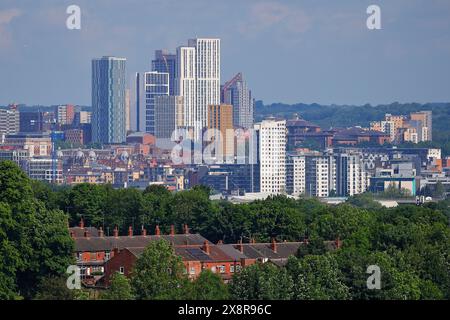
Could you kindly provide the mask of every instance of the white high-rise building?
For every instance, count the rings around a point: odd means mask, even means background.
[[[196,83],[196,50],[192,47],[178,47],[177,50],[176,77],[175,81],[176,85],[175,92],[177,96],[183,97],[184,113],[184,126],[189,127],[194,127],[195,121],[195,114],[197,98]]]
[[[335,155],[336,165],[336,191],[338,196],[351,196],[365,192],[368,188],[369,184],[369,174],[365,169],[362,157],[362,154],[358,153],[347,152]]]
[[[306,160],[304,155],[298,155],[288,155],[286,161],[286,185],[287,193],[292,195],[297,196],[304,194],[306,189]]]
[[[7,109],[0,109],[0,142],[2,141],[2,137],[7,135],[16,133],[20,131],[19,112],[20,111],[15,108],[11,108]]]
[[[336,191],[336,166],[334,157],[329,155],[312,155],[306,157],[305,166],[306,173],[305,186],[305,193],[310,196],[319,197],[328,197],[331,191],[332,190]]]
[[[214,38],[198,38],[188,40],[188,47],[192,47],[195,48],[195,55],[196,65],[195,69],[196,75],[196,103],[194,107],[194,113],[193,117],[195,126],[197,130],[197,134],[205,127],[207,126],[208,112],[208,106],[220,104],[220,49],[220,39]]]
[[[286,192],[286,120],[264,120],[260,123],[255,125],[255,130],[259,131],[259,148],[260,170],[260,187],[262,193],[278,194]]]

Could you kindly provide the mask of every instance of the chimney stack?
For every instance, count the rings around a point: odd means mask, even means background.
[[[142,226],[141,231],[142,236],[147,236],[147,230],[143,227],[145,226]]]
[[[335,241],[335,243],[336,249],[340,249],[342,245],[342,240],[341,242],[339,235]]]
[[[184,224],[183,228],[184,226],[184,234],[189,234],[189,228],[187,224]]]
[[[238,249],[242,254],[244,252],[243,247],[243,246],[241,238],[238,242]]]
[[[223,245],[223,240],[219,240],[217,243],[217,245]]]
[[[202,249],[203,249],[204,252],[209,255],[210,253],[210,247],[208,241],[205,241]]]
[[[131,237],[133,236],[133,228],[130,226],[129,225],[128,232],[128,236]]]
[[[173,236],[175,235],[175,229],[174,225],[171,225],[170,230],[170,235]]]
[[[113,236],[117,238],[118,236],[118,229],[117,225],[116,225],[113,231]]]
[[[160,230],[159,225],[156,225],[155,230],[155,234],[156,236],[160,236]]]
[[[252,237],[250,241],[252,243],[250,244],[255,244],[256,242],[254,238]]]
[[[89,233],[86,229],[84,232],[84,237],[87,238],[89,237]]]
[[[104,232],[102,227],[100,227],[99,230],[99,237],[103,237],[104,236]]]
[[[84,220],[85,219],[81,218],[79,223],[79,227],[82,228],[84,228]]]
[[[276,254],[277,252],[277,243],[275,239],[276,238],[272,238],[271,244],[271,248]]]

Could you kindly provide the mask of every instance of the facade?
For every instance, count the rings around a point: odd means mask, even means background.
[[[329,197],[331,190],[336,190],[336,168],[335,161],[333,157],[328,155],[307,155],[305,159],[305,169],[306,173],[305,184],[305,193],[310,196],[322,198],[323,197]]]
[[[215,148],[219,148],[221,154],[219,158],[215,157],[217,162],[232,162],[234,159],[234,141],[233,118],[233,106],[225,104],[221,104],[217,105],[208,105],[208,118],[207,129],[215,129],[219,131],[221,135],[218,137],[214,136],[214,137],[207,137],[208,141],[213,138],[214,142]],[[216,150],[216,155],[218,154],[218,150]],[[210,131],[208,132],[215,134]]]
[[[362,155],[358,153],[339,153],[335,155],[336,171],[336,194],[339,196],[346,197],[351,196],[365,192],[368,188],[369,184],[369,177],[368,173],[365,169]]]
[[[412,121],[417,121],[421,124],[417,126],[421,128],[418,131],[418,137],[419,141],[432,141],[432,111],[421,111],[419,112],[412,113],[411,112],[410,117]]]
[[[75,114],[75,107],[72,105],[61,105],[56,107],[56,119],[58,124],[63,125],[70,125],[74,122]]]
[[[285,166],[286,156],[286,120],[264,120],[260,123],[255,125],[255,130],[259,131],[259,149],[261,188],[261,193],[278,194],[286,192],[286,170]]]
[[[126,58],[110,57],[106,56],[101,58],[92,60],[92,107],[93,111],[92,116],[92,139],[94,142],[107,143],[121,143],[125,141],[126,137],[125,97]]]
[[[176,77],[176,68],[177,58],[176,54],[169,53],[164,50],[155,50],[155,57],[152,61],[152,70],[161,73],[167,73],[169,76],[169,95],[171,96],[175,95],[176,89],[175,81]]]
[[[177,50],[176,79],[176,86],[175,91],[176,95],[183,97],[184,111],[184,125],[191,128],[195,127],[195,121],[197,97],[196,80],[196,53],[195,48],[189,47],[178,47]]]
[[[234,78],[229,81],[222,87],[221,92],[221,99],[222,103],[229,104],[233,106],[233,125],[236,127],[248,128],[252,128],[254,120],[254,100],[252,97],[251,91],[248,89],[247,82],[243,80],[242,73],[238,73]]]
[[[286,189],[287,193],[296,196],[300,195],[305,194],[306,184],[306,160],[304,155],[287,155],[286,164]]]
[[[221,70],[220,65],[220,39],[208,38],[199,38],[195,39],[190,39],[187,46],[195,48],[196,96],[196,100],[193,118],[195,122],[194,126],[196,129],[197,134],[200,134],[203,128],[207,126],[208,105],[220,105],[220,74]]]
[[[17,134],[7,135],[5,138],[5,145],[13,147],[18,149],[27,150],[30,157],[37,156],[51,156],[52,150],[52,144],[50,136],[47,134],[19,133]]]
[[[171,139],[173,132],[177,129],[184,126],[184,101],[183,97],[179,96],[156,96],[155,99],[155,135],[156,139]]]
[[[140,114],[139,118],[141,123],[140,127],[142,131],[155,135],[155,98],[159,96],[169,96],[169,73],[160,73],[156,71],[150,72],[144,72],[144,88],[143,94],[141,94],[142,99],[139,104],[146,107],[140,109]]]
[[[19,111],[15,108],[9,108],[7,109],[0,109],[0,142],[2,141],[2,137],[6,135],[13,134],[19,132],[20,128]]]
[[[24,170],[31,179],[36,180],[43,181],[48,183],[63,184],[63,178],[62,165],[59,160],[54,160],[50,158],[31,158],[27,159],[23,165]]]
[[[84,133],[82,129],[71,129],[64,131],[65,141],[75,145],[83,145],[84,143]]]

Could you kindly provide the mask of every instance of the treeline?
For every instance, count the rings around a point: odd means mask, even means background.
[[[391,104],[373,106],[368,104],[362,106],[346,105],[332,105],[304,104],[300,103],[291,105],[279,103],[275,103],[270,105],[264,105],[261,101],[257,101],[255,114],[258,121],[268,116],[279,116],[288,119],[297,114],[302,118],[317,124],[323,128],[338,127],[348,127],[358,125],[368,127],[371,121],[378,121],[383,120],[386,113],[390,113],[396,115],[408,115],[412,112],[431,110],[433,114],[433,142],[422,142],[418,144],[405,144],[404,147],[429,147],[442,148],[444,155],[450,155],[450,129],[447,124],[450,123],[450,103],[429,103],[425,104],[413,103],[400,103],[396,102]]]
[[[222,240],[226,243],[234,243],[242,238],[246,243],[251,239],[267,242],[274,236],[279,241],[308,239],[310,244],[291,258],[285,268],[267,264],[251,266],[235,277],[224,294],[220,282],[209,274],[202,276],[211,280],[218,292],[203,297],[200,292],[208,292],[199,281],[188,285],[197,285],[197,289],[184,290],[182,299],[187,291],[192,299],[225,297],[240,299],[450,299],[450,200],[420,206],[402,206],[390,209],[382,208],[368,193],[350,198],[347,203],[336,206],[328,206],[313,199],[294,200],[279,196],[246,204],[233,204],[226,202],[209,200],[209,189],[199,186],[192,190],[173,193],[153,185],[143,192],[132,189],[114,189],[109,186],[81,185],[70,187],[53,187],[29,180],[13,162],[0,162],[0,298],[54,298],[56,292],[59,298],[81,298],[65,288],[66,267],[74,262],[72,257],[73,243],[67,231],[67,219],[73,226],[83,217],[87,226],[103,227],[111,232],[116,224],[125,235],[129,225],[133,225],[137,233],[142,225],[151,232],[159,224],[163,232],[168,233],[172,224],[182,233],[181,226],[187,222],[192,232],[197,232],[214,242]],[[165,276],[169,284],[154,292],[152,282],[145,277],[153,272],[143,272],[141,281],[118,279],[117,288],[127,287],[132,298],[145,299],[174,297],[163,288],[173,287],[174,280],[169,274]],[[382,290],[368,290],[366,285],[367,275],[366,270],[369,265],[378,265],[382,273]],[[339,237],[343,242],[342,249],[330,252],[323,247],[323,240],[333,240]],[[132,288],[139,288],[139,292],[149,292],[144,296],[136,296]],[[142,263],[143,268],[155,263]],[[114,289],[104,294],[114,294]]]

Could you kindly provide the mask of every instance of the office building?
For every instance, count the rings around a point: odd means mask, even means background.
[[[207,124],[208,105],[220,105],[220,39],[206,38],[199,38],[195,39],[190,39],[187,46],[195,48],[195,61],[196,83],[196,100],[193,118],[197,134],[198,135]]]
[[[365,169],[362,154],[358,152],[349,152],[345,153],[339,153],[335,155],[336,169],[336,195],[346,197],[351,196],[365,192],[368,188],[369,184],[369,174]]]
[[[184,123],[184,101],[183,97],[177,96],[155,96],[155,137],[158,139],[171,139],[173,132],[177,129],[183,127]]]
[[[234,162],[234,142],[235,144],[233,125],[233,106],[225,104],[221,104],[217,105],[210,105],[208,108],[208,118],[207,129],[212,129],[216,129],[221,133],[213,138],[215,145],[215,147],[220,149],[221,157],[216,157],[216,161],[220,163],[224,161],[229,162]],[[206,141],[211,141],[212,137],[208,136]],[[211,130],[208,132],[213,135],[215,133]],[[220,151],[216,150],[216,154]]]
[[[252,97],[251,91],[248,89],[247,84],[243,79],[242,73],[239,73],[229,81],[222,87],[221,92],[221,99],[222,103],[229,104],[233,105],[233,124],[235,127],[250,128],[253,126],[254,116],[254,100]]]
[[[317,197],[328,197],[332,190],[336,191],[336,169],[335,160],[332,156],[326,155],[307,155],[305,158],[305,172],[306,170],[305,186],[306,190],[305,191],[306,195]]]
[[[178,47],[177,50],[176,79],[176,95],[183,97],[184,113],[184,125],[187,127],[194,128],[196,119],[195,110],[197,101],[196,78],[196,53],[195,48],[189,47]]]
[[[110,57],[106,56],[101,58],[92,60],[92,137],[93,141],[107,144],[114,143],[121,143],[125,141],[126,137],[125,97],[126,58]]]
[[[152,71],[163,73],[167,73],[169,78],[169,95],[172,96],[176,94],[176,87],[175,83],[176,73],[176,68],[177,58],[176,54],[169,53],[165,50],[155,50],[155,57],[152,61]]]
[[[56,119],[58,124],[63,125],[70,125],[74,122],[75,114],[75,107],[72,105],[61,105],[56,107]]]
[[[304,155],[291,154],[287,155],[286,162],[286,189],[287,193],[295,196],[299,196],[305,194],[306,182],[306,166],[305,168],[306,161]]]
[[[11,107],[7,109],[0,108],[0,142],[2,137],[9,134],[13,134],[19,132],[20,128],[19,112],[15,107]]]
[[[285,166],[286,156],[286,120],[272,120],[263,120],[261,123],[255,124],[255,128],[258,132],[259,148],[260,174],[260,191],[264,193],[277,194],[284,193],[286,190],[286,170]]]
[[[419,112],[411,113],[409,118],[413,121],[417,121],[420,122],[420,125],[416,125],[416,127],[420,128],[417,133],[418,133],[418,137],[419,141],[432,141],[432,111],[421,111]]]

